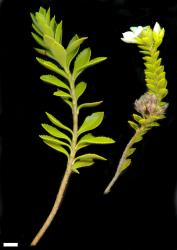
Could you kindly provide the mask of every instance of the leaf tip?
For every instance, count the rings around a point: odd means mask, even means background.
[[[75,173],[80,174],[80,173],[77,169],[73,168],[72,167],[72,171]]]

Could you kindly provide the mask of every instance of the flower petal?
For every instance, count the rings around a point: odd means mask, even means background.
[[[138,26],[135,32],[135,35],[138,36],[140,35],[144,28],[145,27],[139,26]]]
[[[135,33],[138,28],[137,26],[134,26],[130,27],[130,30]]]
[[[153,32],[158,33],[160,33],[161,29],[161,28],[158,22],[156,22],[153,29]]]
[[[121,34],[123,34],[123,38],[121,38],[121,40],[127,43],[134,43],[135,41],[135,34],[133,33],[134,32],[128,31],[124,33]]]
[[[145,27],[140,26],[136,27],[133,26],[131,27],[130,28],[131,31],[128,31],[124,33],[121,34],[123,34],[123,38],[121,38],[121,40],[127,43],[137,43],[136,38],[140,35],[144,28]]]

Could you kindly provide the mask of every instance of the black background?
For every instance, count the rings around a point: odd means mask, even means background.
[[[1,216],[3,232],[0,237],[2,242],[19,242],[20,246],[27,247],[46,218],[52,206],[59,187],[65,168],[66,160],[64,156],[46,147],[37,136],[43,131],[39,124],[47,121],[44,112],[47,111],[57,116],[66,123],[70,124],[71,116],[69,108],[57,98],[52,96],[53,88],[45,85],[39,79],[40,75],[48,72],[35,61],[36,54],[33,48],[35,44],[31,37],[31,22],[29,14],[38,10],[41,4],[47,8],[50,4],[52,14],[55,14],[58,22],[62,19],[64,27],[64,46],[76,32],[80,36],[88,36],[85,46],[91,47],[93,57],[102,56],[107,56],[108,60],[88,70],[82,75],[82,80],[88,81],[88,89],[82,101],[92,101],[105,100],[102,106],[81,113],[80,122],[87,115],[95,111],[105,110],[105,118],[103,124],[95,131],[95,135],[103,135],[113,137],[117,142],[113,145],[92,147],[90,150],[101,154],[108,158],[108,162],[97,162],[93,167],[82,169],[80,175],[73,174],[61,208],[51,226],[39,244],[42,248],[51,246],[59,249],[78,248],[84,249],[88,247],[92,249],[98,248],[126,250],[139,249],[166,249],[173,250],[177,249],[176,235],[177,231],[176,218],[177,211],[175,193],[177,182],[176,152],[177,96],[177,5],[173,4],[167,6],[162,3],[160,7],[136,7],[135,3],[127,5],[128,1],[102,0],[14,1],[4,0],[0,10],[0,78],[2,98],[1,135],[3,139],[3,148],[1,160],[1,177],[3,214]],[[133,112],[133,101],[145,92],[144,71],[143,62],[136,46],[123,43],[120,39],[122,32],[128,31],[130,26],[147,25],[153,26],[157,20],[166,31],[164,41],[160,48],[167,75],[169,94],[166,100],[170,103],[167,114],[167,119],[161,122],[161,127],[153,129],[137,147],[136,153],[133,157],[133,164],[119,179],[108,196],[104,196],[103,191],[115,172],[118,161],[125,146],[133,133],[127,123]]]

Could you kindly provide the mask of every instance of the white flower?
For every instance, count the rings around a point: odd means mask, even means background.
[[[132,31],[128,31],[124,33],[121,34],[123,34],[123,38],[121,38],[121,40],[127,43],[137,43],[136,40],[136,38],[140,35],[144,28],[145,27],[139,26],[137,27],[131,27],[130,30]]]
[[[153,29],[153,38],[156,46],[159,47],[162,42],[165,32],[165,30],[163,27],[162,29],[158,22],[156,22]]]
[[[158,33],[156,34],[160,33],[161,29],[161,28],[158,22],[156,22],[153,29],[153,32]]]

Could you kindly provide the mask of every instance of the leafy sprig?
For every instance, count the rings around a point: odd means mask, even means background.
[[[145,68],[145,80],[147,89],[146,93],[142,95],[139,99],[135,101],[135,109],[138,113],[134,113],[132,116],[133,120],[128,121],[129,125],[135,130],[135,133],[127,145],[123,153],[118,165],[115,175],[105,190],[105,194],[109,193],[112,187],[120,175],[131,163],[130,156],[134,153],[136,149],[133,144],[135,144],[143,139],[144,134],[145,134],[154,127],[156,127],[160,125],[158,121],[165,118],[165,112],[169,104],[163,101],[168,92],[167,87],[167,81],[165,75],[164,67],[162,64],[162,60],[159,56],[159,52],[158,48],[162,42],[164,35],[165,31],[157,22],[153,29],[153,31],[150,26],[143,27],[141,26],[135,27],[131,27],[131,31],[123,33],[123,37],[122,40],[127,43],[132,43],[137,44],[143,56]]]
[[[35,237],[31,244],[33,246],[37,244],[51,223],[62,201],[63,195],[72,172],[79,173],[80,168],[87,167],[93,165],[95,160],[107,160],[102,156],[92,153],[81,154],[79,150],[92,144],[109,144],[114,143],[114,140],[110,138],[102,136],[94,136],[90,131],[95,129],[102,123],[104,116],[104,112],[95,112],[85,118],[81,125],[79,123],[79,114],[82,108],[94,107],[100,105],[103,101],[98,101],[90,103],[80,103],[80,99],[87,87],[87,83],[83,81],[78,81],[78,76],[88,68],[105,60],[107,57],[99,57],[91,59],[91,48],[86,48],[80,51],[80,45],[88,38],[74,35],[65,48],[62,42],[63,33],[62,22],[56,23],[55,16],[51,17],[50,12],[50,7],[47,11],[42,7],[40,7],[39,11],[34,14],[31,14],[33,31],[32,36],[40,47],[35,49],[42,57],[42,58],[37,57],[37,60],[41,65],[50,70],[50,74],[43,75],[39,78],[44,82],[57,87],[53,94],[53,95],[62,99],[71,109],[73,120],[73,127],[70,128],[57,118],[47,112],[46,114],[50,124],[46,123],[42,124],[43,129],[48,133],[40,135],[40,137],[46,145],[63,154],[67,157],[67,167],[52,210],[44,224]],[[47,60],[43,58],[48,56]]]

